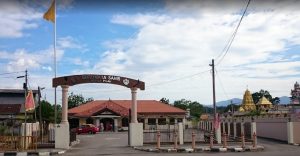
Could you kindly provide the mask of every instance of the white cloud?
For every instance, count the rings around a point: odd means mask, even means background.
[[[85,52],[89,50],[86,47],[86,45],[81,43],[76,39],[70,36],[65,36],[67,37],[62,37],[57,39],[57,43],[59,48],[66,49],[66,48],[73,49],[78,49],[83,51],[81,52]]]
[[[0,1],[0,38],[16,38],[23,37],[24,35],[24,30],[37,28],[38,26],[37,20],[41,19],[42,17],[42,13],[37,11],[32,8],[30,8],[27,4],[20,1],[11,0],[13,1],[3,0],[5,1]]]
[[[174,3],[168,0],[167,5],[168,12],[164,14],[153,13],[145,14],[120,14],[113,16],[111,22],[127,26],[139,26],[137,35],[126,42],[126,39],[121,42],[115,41],[108,42],[111,49],[103,56],[102,61],[94,66],[94,71],[105,73],[120,73],[146,81],[146,91],[141,96],[145,98],[166,96],[172,99],[187,98],[210,104],[211,81],[210,74],[206,73],[202,75],[189,79],[185,79],[164,85],[147,88],[147,85],[166,81],[193,74],[210,68],[208,65],[212,59],[219,55],[222,50],[240,18],[241,8],[244,8],[245,3],[240,2],[233,5],[214,3],[208,1],[196,3],[194,2]],[[291,59],[286,57],[286,50],[295,45],[300,45],[299,39],[300,35],[300,13],[295,7],[296,4],[279,2],[272,5],[264,4],[265,8],[256,3],[250,5],[250,13],[244,18],[235,40],[231,48],[221,64],[216,67],[220,72],[220,76],[224,83],[230,97],[241,97],[248,84],[254,91],[261,89],[276,90],[275,96],[288,95],[293,82],[296,81],[295,75],[299,74],[300,65],[296,55]],[[218,100],[227,98],[221,91],[220,82],[217,87],[219,95]],[[281,90],[280,95],[277,87],[280,80],[283,82],[280,84]],[[222,8],[221,11],[212,11],[218,8]],[[182,11],[188,14],[179,14]],[[204,7],[209,5],[213,7]],[[215,61],[218,62],[220,58]],[[268,78],[273,80],[266,80]]]

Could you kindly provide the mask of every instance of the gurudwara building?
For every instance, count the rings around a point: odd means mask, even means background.
[[[294,85],[294,89],[291,90],[291,97],[292,95],[291,100],[291,104],[300,104],[300,87],[297,81]]]
[[[129,113],[131,106],[131,100],[95,100],[97,101],[92,101],[74,108],[68,110],[70,127],[73,128],[77,127],[83,124],[93,124],[97,126],[103,125],[105,131],[110,131],[127,130],[129,123]],[[181,122],[185,124],[186,111],[178,108],[171,105],[165,104],[158,101],[152,100],[137,100],[137,106],[138,122],[144,123],[144,129],[165,129],[174,124]]]
[[[239,108],[239,112],[248,112],[253,111],[257,109],[260,109],[258,110],[262,111],[272,108],[273,105],[272,104],[265,96],[262,96],[256,104],[254,103],[251,92],[247,89],[244,94],[242,103],[240,107]]]
[[[253,101],[253,99],[250,91],[247,89],[244,94],[242,103],[239,109],[239,112],[251,111],[256,110],[256,107]]]

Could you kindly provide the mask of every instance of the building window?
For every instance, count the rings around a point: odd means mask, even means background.
[[[182,118],[178,118],[177,121],[177,123],[183,122],[183,119]]]
[[[166,118],[159,118],[158,121],[158,125],[166,125]]]
[[[93,124],[93,119],[91,118],[87,118],[86,120],[86,124]]]
[[[175,123],[175,118],[171,118],[170,117],[169,122],[170,125],[174,125]]]
[[[128,127],[129,123],[128,118],[122,118],[122,127]]]
[[[148,125],[156,125],[156,118],[149,118],[148,121]]]

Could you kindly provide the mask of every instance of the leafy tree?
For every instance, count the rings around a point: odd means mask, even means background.
[[[42,110],[41,108],[42,120],[45,121],[47,123],[54,123],[55,113],[55,106],[50,104],[48,101],[42,100],[41,102]],[[58,123],[61,119],[61,106],[59,105],[57,105],[57,121]],[[38,114],[39,108],[41,106],[37,106],[39,107],[36,107],[37,115],[38,120],[40,118],[39,113]]]
[[[190,109],[190,115],[195,117],[199,118],[200,116],[204,111],[204,106],[199,103],[195,101],[193,102],[189,100],[183,99],[175,101],[174,102],[174,106],[180,108],[184,110]]]
[[[280,104],[280,98],[276,97],[272,99],[271,103],[276,105]]]
[[[191,101],[190,100],[182,99],[180,100],[178,100],[174,101],[174,106],[182,109],[185,110],[188,108],[190,102],[191,104]]]
[[[72,91],[68,98],[68,107],[69,109],[72,108],[76,107],[82,104],[84,104],[88,102],[95,100],[92,98],[85,99],[81,94],[74,94]]]
[[[164,97],[159,100],[159,101],[166,104],[170,104],[169,101],[170,100]]]
[[[256,92],[252,94],[252,97],[255,104],[264,96],[265,96],[265,98],[269,100],[272,104],[278,104],[280,103],[280,99],[278,97],[272,98],[272,96],[269,92],[269,91],[261,89],[259,92]]]
[[[203,105],[202,105],[199,103],[195,101],[190,103],[189,103],[188,107],[190,110],[190,115],[195,117],[199,118],[202,113],[204,112],[204,108]]]

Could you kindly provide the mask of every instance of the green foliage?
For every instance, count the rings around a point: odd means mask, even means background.
[[[164,97],[159,100],[159,101],[166,104],[170,104],[169,101],[170,100]]]
[[[261,89],[259,92],[256,92],[252,94],[252,97],[255,104],[264,96],[265,96],[265,98],[269,100],[272,104],[278,104],[280,103],[280,99],[278,97],[272,98],[272,96],[269,92],[269,91]]]
[[[85,99],[81,94],[74,94],[72,91],[68,98],[68,107],[69,109],[72,108],[76,107],[82,104],[84,104],[91,101],[94,101],[94,99],[90,97],[90,98]]]
[[[230,109],[230,112],[237,111],[238,110],[240,106],[235,104],[229,104],[231,105],[227,105],[223,112],[229,112]]]
[[[174,106],[182,109],[185,110],[189,108],[190,110],[190,114],[191,116],[199,118],[200,116],[204,111],[204,106],[199,103],[195,101],[193,102],[189,100],[183,99],[175,101],[174,102]]]
[[[261,112],[262,111],[256,110],[254,110],[245,115],[250,116],[259,116]]]
[[[55,106],[50,104],[48,101],[42,100],[41,103],[41,108],[42,106],[41,112],[43,121],[45,121],[49,123],[54,123],[55,113],[54,115],[55,111],[55,107],[54,109]],[[61,107],[60,105],[57,105],[57,111],[58,109],[57,113],[59,119],[59,121],[61,117],[60,113],[61,115],[61,109],[58,108],[62,108]],[[39,108],[40,107],[39,105],[36,109],[37,113],[37,117],[38,119],[40,118],[39,113],[38,114]]]

